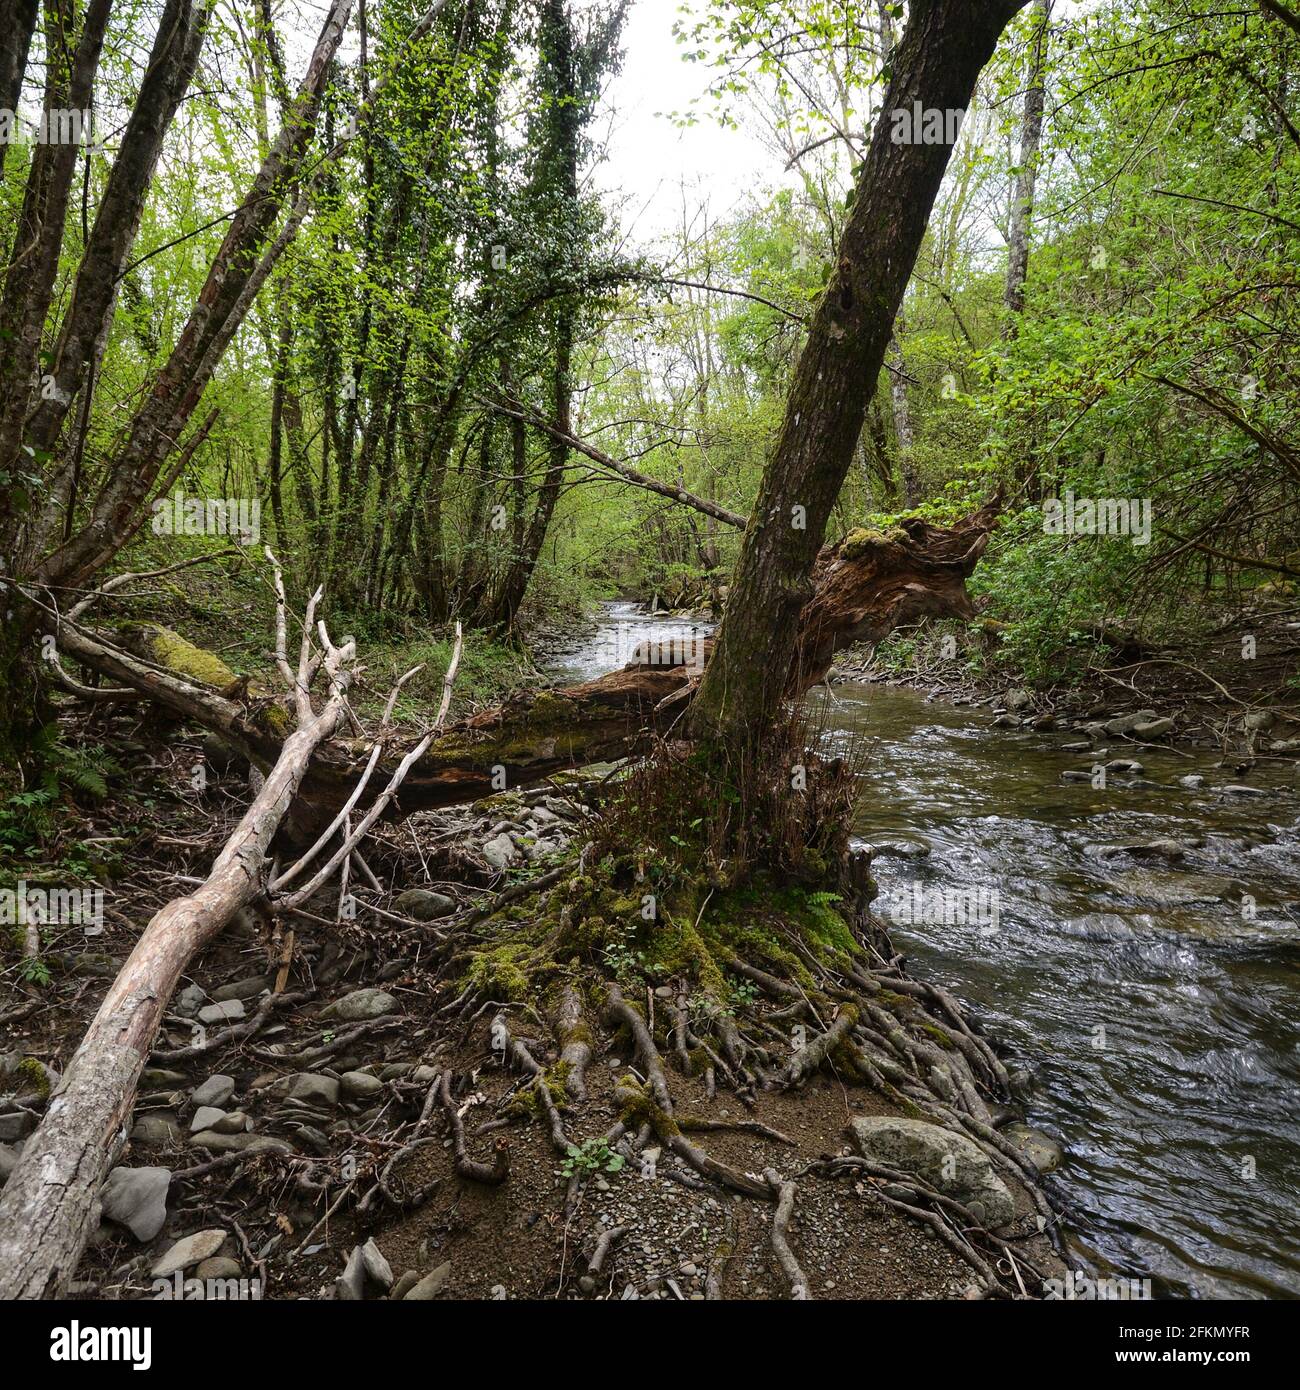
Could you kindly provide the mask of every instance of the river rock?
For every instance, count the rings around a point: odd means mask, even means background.
[[[1013,688],[1006,692],[1003,702],[1008,711],[1017,712],[1026,708],[1034,703],[1032,693],[1022,688]]]
[[[1163,737],[1174,729],[1174,722],[1172,718],[1165,717],[1136,724],[1133,729],[1133,734],[1142,739],[1153,739]]]
[[[340,1079],[340,1084],[343,1094],[351,1099],[364,1099],[381,1093],[384,1089],[384,1083],[377,1077],[368,1073],[359,1071],[351,1071],[343,1074]]]
[[[188,1078],[183,1072],[159,1068],[145,1068],[141,1074],[141,1087],[146,1088],[153,1088],[172,1089],[183,1086],[187,1083]]]
[[[189,1018],[194,1017],[207,999],[207,993],[198,984],[191,984],[177,994],[173,1002],[173,1011],[181,1016]]]
[[[231,999],[205,1006],[198,1011],[198,1022],[207,1025],[213,1025],[238,1021],[246,1018],[246,1010],[243,1001],[238,999]]]
[[[1223,794],[1247,797],[1264,797],[1269,794],[1266,790],[1242,784],[1227,784],[1222,789]]]
[[[1285,740],[1273,740],[1269,745],[1269,751],[1274,754],[1291,754],[1300,752],[1300,739],[1289,739]]]
[[[1160,716],[1157,711],[1150,709],[1146,709],[1119,716],[1104,723],[1103,727],[1106,733],[1115,736],[1123,736],[1135,732],[1139,725],[1158,720]]]
[[[1107,771],[1137,775],[1145,771],[1144,765],[1136,760],[1128,759],[1112,759],[1106,765]]]
[[[482,847],[482,856],[491,867],[499,871],[504,871],[516,862],[517,852],[513,842],[507,834],[502,833],[487,841]]]
[[[203,1260],[195,1270],[194,1277],[203,1281],[216,1280],[239,1279],[243,1277],[243,1269],[237,1261],[229,1257],[216,1256]]]
[[[100,1191],[100,1200],[104,1216],[127,1228],[141,1243],[151,1241],[163,1227],[167,1215],[166,1200],[172,1174],[166,1167],[117,1167],[110,1172]]]
[[[156,1147],[175,1142],[181,1135],[180,1128],[172,1116],[158,1112],[139,1116],[130,1133],[131,1143],[146,1147]]]
[[[191,1133],[211,1128],[217,1129],[219,1122],[226,1118],[226,1112],[218,1107],[205,1105],[198,1108],[191,1119],[190,1127]]]
[[[851,1129],[859,1151],[871,1162],[924,1178],[933,1187],[969,1207],[992,1229],[1011,1222],[1016,1211],[1011,1191],[993,1169],[990,1160],[972,1141],[954,1132],[928,1122],[896,1117],[862,1117],[852,1120]]]
[[[226,1231],[219,1229],[210,1229],[195,1233],[178,1241],[160,1258],[151,1271],[151,1278],[165,1278],[178,1271],[182,1271],[214,1255],[226,1239]]]
[[[194,1089],[191,1099],[195,1106],[222,1107],[234,1093],[236,1083],[232,1077],[222,1074],[214,1074]]]
[[[393,903],[393,911],[416,921],[425,922],[440,918],[454,911],[457,906],[456,901],[448,895],[420,888],[404,891]]]
[[[363,988],[352,992],[335,1001],[321,1012],[321,1019],[354,1022],[375,1019],[400,1012],[397,999],[385,991],[374,988]]]
[[[1276,715],[1271,711],[1263,710],[1249,712],[1243,719],[1243,726],[1247,731],[1264,732],[1271,728],[1276,721]]]
[[[1058,1142],[1042,1132],[1024,1123],[1016,1122],[1006,1126],[1000,1133],[1024,1156],[1030,1160],[1041,1174],[1055,1170],[1064,1159],[1064,1149]]]
[[[444,1289],[449,1281],[453,1265],[448,1260],[423,1278],[404,1294],[405,1301],[432,1301]]]
[[[293,1146],[282,1139],[245,1132],[225,1134],[210,1130],[206,1130],[192,1136],[191,1145],[219,1152],[274,1152],[290,1154],[295,1152]]]
[[[359,1301],[363,1298],[365,1273],[360,1246],[355,1246],[346,1261],[342,1274],[335,1280],[335,1296],[337,1300],[348,1301]]]
[[[0,1142],[13,1142],[24,1139],[30,1135],[37,1125],[37,1115],[27,1111],[18,1111],[0,1116]]]
[[[232,1000],[245,1001],[255,997],[270,987],[273,980],[264,974],[224,985],[213,991],[212,997],[214,1001],[221,1002]]]
[[[13,1144],[0,1144],[0,1188],[6,1182],[16,1166],[21,1154],[21,1145]]]
[[[1190,789],[1198,789],[1204,787],[1206,778],[1202,775],[1198,774],[1188,774],[1179,778],[1179,784],[1184,787]]]
[[[367,1276],[386,1291],[392,1288],[394,1280],[393,1272],[389,1263],[380,1250],[373,1238],[369,1238],[361,1248],[361,1258]]]
[[[285,1093],[288,1099],[301,1101],[309,1104],[338,1105],[340,1086],[339,1080],[314,1073],[308,1072],[297,1074],[288,1079],[288,1085]]]

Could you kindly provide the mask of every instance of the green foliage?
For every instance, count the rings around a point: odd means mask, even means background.
[[[604,1137],[585,1140],[581,1146],[570,1145],[565,1158],[561,1161],[560,1173],[568,1179],[578,1175],[589,1176],[602,1173],[615,1174],[622,1170],[625,1165],[625,1158],[611,1149]]]
[[[0,852],[20,856],[35,855],[58,828],[58,811],[66,798],[94,802],[102,801],[110,795],[110,780],[123,774],[121,767],[104,747],[97,745],[78,745],[65,742],[59,735],[57,725],[46,725],[34,751],[40,778],[38,785],[13,794],[0,803]]]

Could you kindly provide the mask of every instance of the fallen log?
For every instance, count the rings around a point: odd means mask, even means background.
[[[277,567],[277,665],[287,685],[295,718],[276,706],[293,727],[283,740],[263,785],[216,860],[207,879],[191,893],[168,903],[152,917],[105,997],[0,1196],[0,1300],[59,1296],[72,1278],[96,1217],[96,1196],[123,1145],[141,1071],[149,1058],[168,1002],[187,964],[246,906],[267,893],[268,851],[307,774],[313,755],[349,716],[347,697],[356,647],[350,640],[335,648],[323,623],[316,625],[321,651],[312,643],[313,618],[320,592],[309,603],[296,673],[286,658],[285,601]],[[318,713],[310,689],[323,672],[328,692]],[[351,836],[316,878],[318,882],[352,847]],[[394,791],[395,773],[375,798],[378,805]],[[302,867],[328,846],[321,842],[303,856]],[[460,651],[459,637],[447,681],[453,678]]]
[[[390,817],[477,800],[498,790],[525,786],[567,769],[630,754],[648,737],[672,727],[686,710],[699,676],[698,668],[654,665],[652,656],[595,680],[569,687],[529,692],[447,728],[409,768],[387,812]],[[823,679],[836,652],[857,642],[879,642],[900,625],[925,617],[970,620],[976,613],[964,586],[987,546],[1000,507],[997,499],[949,528],[909,517],[887,531],[858,530],[821,552],[813,575],[814,592],[803,611],[798,646],[789,660],[788,695],[793,699]],[[178,672],[161,663],[169,647],[155,631],[116,640],[64,616],[58,620],[57,641],[61,654],[217,733],[251,764],[265,769],[277,760],[290,719],[282,700],[235,683],[216,689],[225,672],[208,673],[186,653],[187,665]],[[317,834],[351,794],[371,747],[365,739],[331,738],[318,749],[304,777],[294,817],[295,832]],[[413,742],[394,739],[384,750],[380,769],[397,767]]]

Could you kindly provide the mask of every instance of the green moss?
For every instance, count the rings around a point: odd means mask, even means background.
[[[171,629],[155,624],[133,624],[123,630],[131,638],[131,645],[149,660],[181,677],[218,691],[224,691],[237,684],[240,678],[220,657],[191,643]],[[263,728],[280,737],[285,737],[294,729],[293,720],[268,687],[255,680],[248,680],[246,694],[260,703],[255,718]]]
[[[22,1060],[14,1067],[11,1074],[14,1079],[14,1089],[19,1094],[38,1094],[43,1098],[48,1097],[50,1089],[49,1079],[44,1069],[36,1059],[28,1057]]]
[[[615,1094],[615,1104],[619,1107],[620,1119],[630,1129],[648,1123],[657,1137],[666,1141],[676,1136],[681,1132],[678,1124],[654,1100],[648,1085],[644,1086],[629,1074],[622,1077],[616,1085]]]
[[[872,549],[886,543],[898,544],[903,543],[908,539],[906,533],[901,528],[892,527],[885,531],[864,527],[855,529],[849,533],[842,545],[840,554],[843,558],[852,560],[864,557]]]
[[[235,683],[238,678],[233,670],[216,655],[196,646],[170,629],[152,624],[142,624],[133,628],[139,647],[147,653],[150,660],[181,676],[218,690],[223,689]]]
[[[513,941],[493,947],[471,951],[467,978],[477,989],[510,1002],[517,1002],[527,998],[530,992],[530,958],[533,954],[533,947],[526,941]]]

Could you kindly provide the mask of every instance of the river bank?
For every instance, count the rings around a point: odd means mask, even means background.
[[[1172,1297],[1284,1297],[1300,1295],[1300,1237],[1293,1217],[1300,1195],[1288,1157],[1300,1137],[1292,1101],[1300,1075],[1293,1040],[1300,1029],[1300,848],[1294,756],[1269,754],[1258,730],[1253,754],[1225,751],[1211,708],[1144,739],[1134,727],[1171,716],[1134,695],[1105,703],[1075,690],[1076,714],[1057,693],[1027,692],[1025,705],[973,683],[951,689],[931,670],[900,681],[893,671],[856,681],[846,663],[809,700],[813,721],[831,752],[866,743],[868,766],[856,827],[882,891],[875,908],[923,976],[944,982],[1026,1065],[1028,1116],[1067,1149],[1050,1189],[1069,1214],[1079,1255],[1117,1274],[1146,1276]],[[622,601],[609,607],[593,642],[551,659],[566,680],[598,674],[597,654],[619,628],[642,641],[656,621]],[[974,907],[969,920],[931,920],[911,910],[917,891],[957,894],[953,907]],[[709,628],[680,618],[658,621],[664,640]],[[1263,645],[1278,657],[1285,628]],[[998,921],[990,922],[989,894],[996,894]]]
[[[909,979],[942,986],[997,1040],[1018,1100],[995,1115],[1005,1134],[1027,1117],[1036,1153],[1057,1170],[1046,1180],[1076,1256],[1098,1272],[1178,1296],[1287,1295],[1296,1291],[1292,1150],[1295,918],[1300,879],[1292,785],[1272,767],[1259,770],[1262,797],[1230,793],[1212,754],[1161,747],[1094,786],[1095,745],[1043,727],[990,727],[988,712],[885,685],[842,683],[818,690],[809,702],[827,752],[870,745],[854,843],[872,856],[876,921],[911,960]],[[700,1188],[689,1167],[642,1183],[631,1160],[606,1173],[599,1146],[585,1152],[581,1230],[564,1214],[569,1181],[551,1138],[516,1105],[528,1077],[498,1064],[491,1009],[460,1018],[461,973],[446,970],[446,943],[497,899],[561,870],[610,783],[598,780],[544,787],[458,812],[428,813],[382,835],[371,863],[387,891],[358,890],[358,916],[338,923],[328,906],[275,929],[248,920],[197,963],[137,1112],[127,1166],[164,1170],[176,1185],[163,1232],[142,1245],[110,1219],[88,1258],[87,1294],[143,1297],[168,1244],[261,1193],[248,1246],[227,1222],[216,1258],[266,1280],[269,1296],[345,1296],[358,1290],[352,1251],[374,1237],[399,1289],[408,1268],[438,1297],[787,1297],[790,1287],[773,1255],[770,1202],[740,1198],[746,1218],[728,1223],[737,1195]],[[857,1157],[850,1120],[889,1113],[869,1088],[827,1075],[794,1092],[756,1090],[751,1107],[723,1102],[713,1119],[767,1129],[710,1132],[707,1146],[738,1171],[799,1173],[793,1242],[823,1297],[953,1297],[972,1287],[971,1267],[931,1230],[886,1205],[872,1183],[816,1170],[829,1157]],[[182,737],[170,754],[136,749],[141,789],[159,801],[156,847],[116,881],[103,934],[53,944],[54,980],[9,1016],[10,1051],[59,1070],[110,974],[176,874],[198,874],[242,795],[237,769],[197,802],[180,790],[193,755]],[[547,667],[560,682],[608,671],[647,638],[679,643],[708,624],[653,618],[622,602]],[[511,1145],[512,1182],[488,1193],[451,1175],[434,1083],[449,1069],[471,1151],[488,1158],[503,1127]],[[597,1059],[588,1100],[565,1113],[582,1143],[607,1132],[624,1068],[642,1066],[623,1041]],[[604,1268],[628,1279],[604,1284],[588,1268],[601,1232],[624,1224],[641,1235]],[[545,890],[499,919],[506,940],[539,919]],[[708,1099],[702,1076],[673,1075],[682,1108],[699,1115]],[[553,1043],[537,1017],[524,1035],[544,1067]],[[214,1009],[218,1032],[193,1053],[198,1011]],[[386,1197],[375,1174],[432,1125],[431,1133],[388,1172]],[[216,1099],[217,1129],[194,1128],[201,1103]],[[279,980],[287,924],[294,928],[289,971]],[[722,1278],[715,1256],[736,1249]],[[361,1296],[385,1293],[367,1274]],[[13,1146],[27,1121],[9,1119]],[[929,1024],[950,1027],[941,1006]]]
[[[796,1089],[762,1087],[729,1097],[711,1067],[670,1072],[676,1116],[672,1130],[627,1123],[628,1096],[650,1065],[624,1029],[594,1037],[581,1094],[568,1096],[541,994],[513,987],[497,964],[482,1003],[464,961],[508,955],[582,871],[574,859],[608,784],[576,777],[559,786],[495,797],[465,812],[424,813],[377,840],[370,861],[389,892],[356,891],[354,912],[319,904],[275,926],[244,917],[196,961],[176,998],[135,1107],[127,1146],[103,1194],[104,1213],[74,1291],[98,1299],[175,1297],[177,1275],[190,1298],[228,1286],[257,1297],[414,1298],[953,1298],[988,1292],[971,1253],[947,1222],[914,1214],[929,1204],[912,1182],[936,1183],[1006,1243],[991,1254],[997,1286],[1041,1297],[1047,1281],[1065,1276],[1017,1166],[952,1129],[918,1120],[848,1074],[812,1074]],[[162,847],[113,894],[121,906],[90,943],[65,932],[46,958],[53,977],[28,1005],[6,1008],[2,1163],[11,1164],[28,1138],[106,980],[116,971],[148,909],[143,896],[166,894],[166,871],[194,870],[202,851],[177,857]],[[781,1067],[821,1026],[793,1026],[788,1005],[737,979],[736,1020],[743,1032],[778,1032],[759,1052]],[[624,983],[658,1050],[673,1057],[675,1004],[686,979],[667,972],[660,983]],[[555,1085],[567,1147],[555,1145],[529,1071],[506,1057],[505,1028]],[[905,1029],[935,1048],[962,1020],[922,992],[907,1004]],[[769,1170],[790,1183],[794,1210],[781,1216],[781,1244],[798,1263],[800,1289],[775,1253],[773,1198],[760,1195]],[[795,930],[793,921],[758,898],[751,912],[769,935]],[[712,1181],[672,1147],[680,1131],[724,1178]],[[485,1170],[505,1153],[509,1176],[499,1182]],[[600,1018],[600,998],[587,993],[583,1008]],[[955,1075],[968,1064],[946,1046]],[[186,827],[169,817],[170,842]]]

